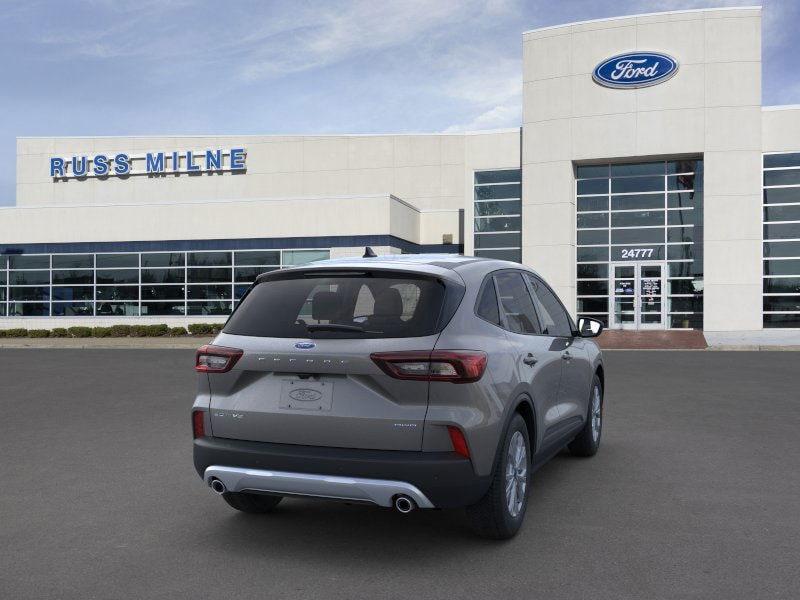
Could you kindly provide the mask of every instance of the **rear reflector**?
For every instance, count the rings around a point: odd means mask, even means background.
[[[210,345],[205,345],[197,350],[195,370],[199,372],[218,373],[222,373],[230,371],[243,354],[243,350],[239,349]]]
[[[447,429],[455,452],[464,457],[469,459],[470,455],[464,434],[458,427],[452,426],[448,426]]]
[[[454,383],[468,383],[478,381],[484,373],[487,361],[487,356],[484,352],[467,350],[436,350],[431,352],[421,351],[390,352],[384,353],[374,353],[369,356],[387,375],[398,379],[432,381],[446,381]]]
[[[204,411],[195,410],[192,414],[193,435],[194,439],[205,436],[204,427]]]

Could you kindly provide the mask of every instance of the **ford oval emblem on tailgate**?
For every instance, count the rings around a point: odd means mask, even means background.
[[[296,401],[307,402],[316,402],[322,399],[322,393],[314,389],[300,388],[301,389],[296,389],[289,392],[289,397]]]
[[[312,342],[308,341],[310,342],[298,342],[294,345],[296,349],[306,350],[309,349],[315,348],[316,344]]]

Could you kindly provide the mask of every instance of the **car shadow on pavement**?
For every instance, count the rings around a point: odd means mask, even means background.
[[[416,510],[406,516],[390,509],[361,504],[349,504],[320,500],[287,498],[269,515],[251,515],[239,513],[229,508],[219,498],[213,498],[217,502],[204,517],[205,529],[203,544],[215,545],[226,553],[236,552],[251,556],[256,553],[265,557],[277,552],[283,559],[293,556],[309,559],[315,557],[326,562],[339,561],[350,563],[354,560],[384,562],[388,552],[398,561],[416,562],[420,557],[420,552],[438,554],[436,541],[467,549],[503,543],[479,538],[470,531],[465,511],[456,509],[438,510]],[[564,452],[535,473],[526,521],[519,535],[524,535],[525,528],[547,519],[538,492],[550,485],[558,485],[560,471],[566,471],[575,460]]]

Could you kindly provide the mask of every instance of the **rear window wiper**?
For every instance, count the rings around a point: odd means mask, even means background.
[[[348,332],[371,333],[378,333],[376,332],[370,332],[359,326],[339,324],[306,324],[306,328],[308,332],[323,331],[343,331]]]

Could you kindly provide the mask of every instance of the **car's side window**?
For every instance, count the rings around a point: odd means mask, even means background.
[[[507,329],[513,332],[523,334],[537,334],[541,332],[534,307],[521,273],[512,271],[498,273],[495,277],[499,299],[500,310],[502,319]]]
[[[557,337],[572,337],[572,325],[569,317],[556,297],[545,284],[530,274],[526,274],[534,292],[534,299],[541,321],[542,333]]]
[[[490,276],[484,282],[476,307],[476,314],[481,318],[495,325],[501,326],[495,285],[492,277]]]

